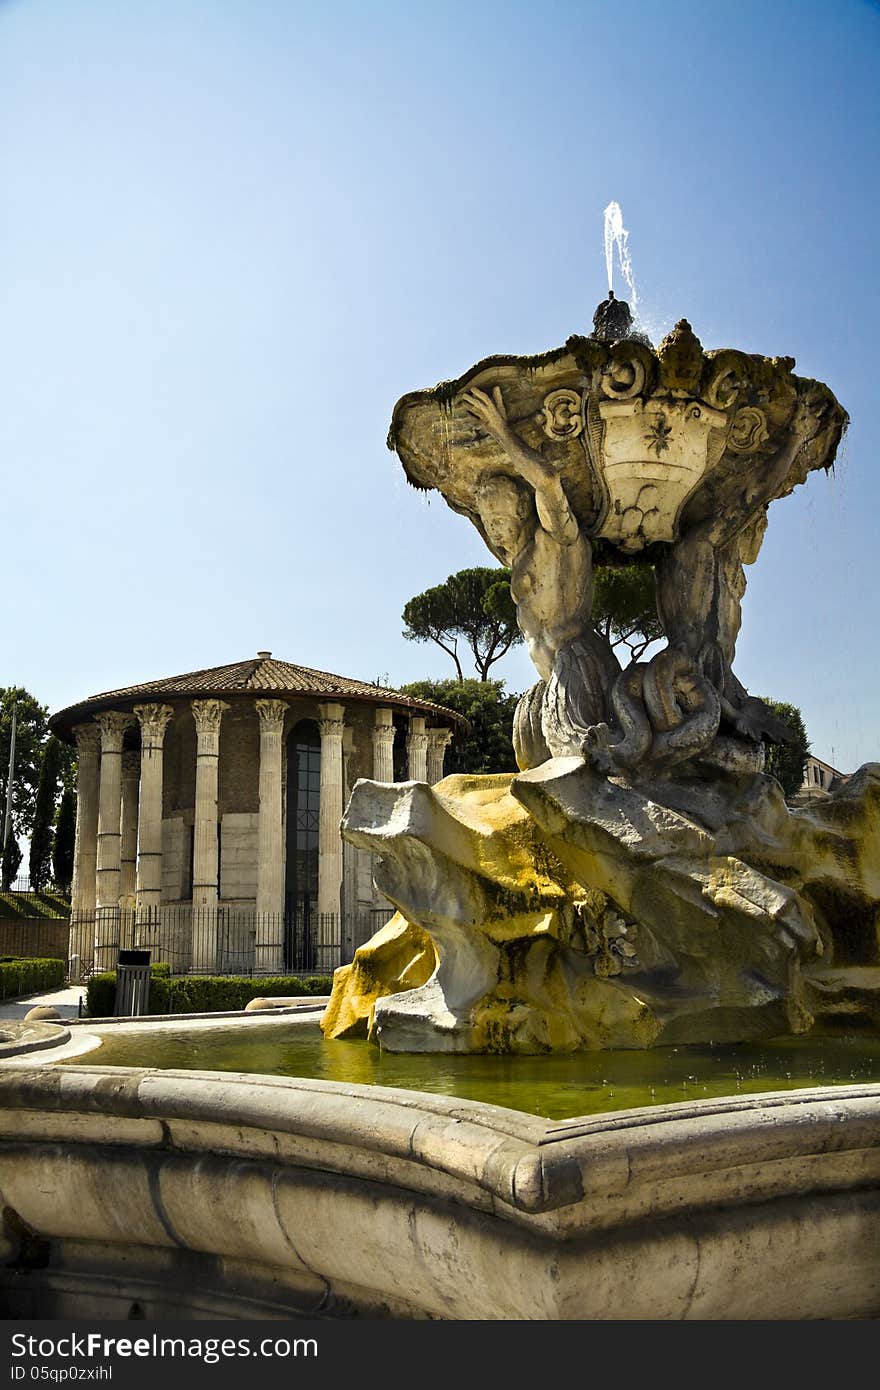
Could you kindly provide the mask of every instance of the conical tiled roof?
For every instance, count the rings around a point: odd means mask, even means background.
[[[379,706],[393,706],[435,717],[445,723],[467,724],[463,717],[454,711],[377,684],[369,683],[279,660],[269,652],[260,652],[254,657],[220,666],[146,682],[94,695],[53,715],[49,725],[60,738],[71,737],[71,727],[108,708],[130,709],[134,703],[219,696],[310,696],[324,700],[363,701]]]

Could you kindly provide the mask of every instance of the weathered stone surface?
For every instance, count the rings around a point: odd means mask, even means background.
[[[4,1217],[0,1238],[0,1300],[7,1316],[22,1318],[408,1318],[534,1320],[811,1319],[876,1317],[880,1301],[880,1086],[851,1086],[698,1102],[555,1122],[451,1097],[323,1081],[74,1065],[0,1071],[0,1184]]]
[[[322,1018],[322,1028],[326,1036],[338,1038],[365,1036],[374,1032],[374,1006],[379,1000],[392,993],[417,989],[428,981],[436,968],[437,958],[429,937],[397,912],[356,954],[353,962],[336,971],[332,996]]]
[[[52,1017],[59,1018],[54,1010],[49,1010],[51,1017],[43,1016],[41,1010],[31,1009],[23,1020],[4,1020],[0,1033],[0,1062],[32,1052],[56,1048],[70,1039],[70,1030],[61,1023],[52,1021]]]
[[[880,767],[868,764],[841,792],[812,807],[790,813],[777,783],[761,773],[728,786],[726,803],[718,784],[611,781],[582,759],[559,759],[514,777],[449,777],[432,789],[422,784],[357,783],[343,824],[346,837],[377,852],[377,883],[401,913],[337,975],[323,1028],[330,1037],[366,1033],[388,1050],[525,1052],[752,1039],[808,1031],[817,1017],[876,1016],[874,979],[852,982],[851,967],[880,968]]]

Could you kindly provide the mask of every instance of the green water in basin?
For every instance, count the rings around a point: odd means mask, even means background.
[[[553,1119],[705,1098],[830,1085],[880,1081],[880,1037],[855,1034],[840,1036],[812,1034],[765,1043],[687,1046],[649,1050],[560,1054],[527,1057],[385,1053],[365,1041],[325,1041],[316,1022],[287,1025],[281,1021],[255,1026],[223,1023],[212,1028],[142,1031],[109,1036],[86,1060],[95,1064],[262,1073],[358,1084],[374,1084],[442,1094],[500,1105]]]

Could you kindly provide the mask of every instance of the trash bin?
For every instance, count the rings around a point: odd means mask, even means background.
[[[150,963],[151,952],[147,950],[120,950],[117,965],[117,978],[114,1008],[114,1017],[146,1015],[149,1009]]]

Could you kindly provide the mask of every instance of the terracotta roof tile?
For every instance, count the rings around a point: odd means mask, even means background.
[[[115,701],[129,702],[231,694],[308,695],[330,699],[338,697],[421,710],[443,716],[447,722],[467,724],[456,712],[386,687],[282,661],[267,653],[246,660],[99,693],[53,715],[51,723],[62,735],[73,723],[82,721],[98,710],[107,708]]]

